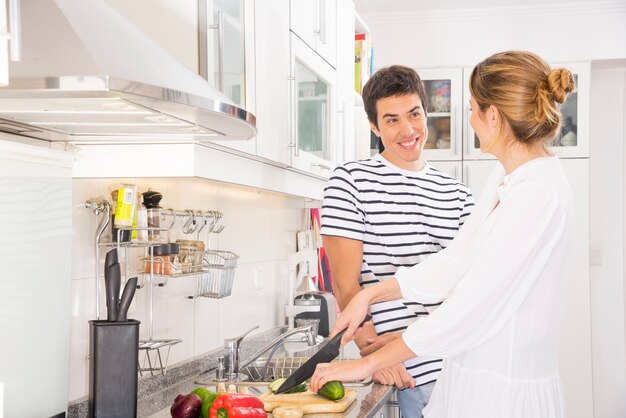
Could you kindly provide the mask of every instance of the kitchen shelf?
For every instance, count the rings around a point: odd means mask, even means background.
[[[182,339],[153,339],[153,285],[164,287],[170,278],[180,278],[195,275],[197,282],[197,292],[188,299],[194,299],[198,297],[221,298],[231,295],[234,273],[239,255],[228,251],[210,250],[204,251],[204,246],[188,249],[188,254],[193,256],[195,263],[190,264],[184,263],[178,264],[155,257],[153,248],[170,242],[170,231],[178,218],[187,218],[181,230],[182,234],[195,235],[198,241],[201,233],[204,229],[207,237],[212,233],[221,233],[225,227],[218,224],[223,216],[222,212],[211,210],[207,211],[164,209],[160,212],[163,218],[171,217],[171,223],[165,228],[142,228],[124,227],[117,230],[117,242],[112,241],[110,237],[104,237],[104,233],[111,222],[111,206],[108,201],[91,199],[85,202],[85,207],[92,210],[96,216],[102,216],[97,229],[94,242],[96,265],[95,277],[96,281],[96,318],[100,320],[100,248],[116,248],[121,255],[123,250],[125,265],[124,278],[138,276],[138,289],[144,288],[146,283],[150,283],[148,301],[148,318],[147,323],[149,339],[140,341],[138,349],[146,353],[138,371],[141,375],[148,371],[152,376],[156,371],[165,376],[171,346],[181,343]],[[159,241],[121,241],[123,231],[161,231]],[[129,251],[138,248],[145,249],[145,255],[137,260],[144,268],[131,273]],[[153,272],[166,270],[175,274],[157,274]],[[151,263],[147,272],[145,266],[147,261]],[[155,263],[161,263],[159,268],[155,268]],[[198,264],[199,256],[202,261]],[[182,271],[183,267],[189,271]]]
[[[151,376],[154,376],[155,372],[159,372],[161,375],[165,375],[167,371],[167,366],[171,349],[172,346],[182,342],[182,339],[171,339],[155,340],[149,339],[151,340],[139,340],[139,351],[145,351],[146,355],[145,354],[143,365],[140,364],[138,371],[142,377],[144,372],[149,372]],[[165,354],[165,361],[163,361],[163,357],[161,353],[161,348],[166,348],[167,350]],[[151,357],[152,354],[155,358]],[[147,361],[147,367],[145,366]]]

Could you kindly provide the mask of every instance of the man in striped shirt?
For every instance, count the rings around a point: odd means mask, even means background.
[[[432,167],[421,156],[427,137],[427,100],[422,81],[414,70],[403,66],[392,66],[380,70],[369,79],[362,92],[366,112],[372,129],[382,142],[385,151],[369,159],[345,163],[335,169],[325,189],[322,211],[322,226],[323,244],[329,259],[334,280],[333,289],[340,308],[344,308],[350,300],[361,288],[392,278],[400,266],[413,266],[432,254],[446,247],[469,214],[474,204],[470,190],[458,181]],[[378,372],[372,377],[380,383],[397,386],[400,409],[404,418],[422,418],[421,410],[427,402],[441,367],[441,359],[419,357]],[[434,308],[407,300],[398,300],[370,305],[374,326],[366,326],[356,339],[362,355],[369,354],[400,335],[410,323]]]

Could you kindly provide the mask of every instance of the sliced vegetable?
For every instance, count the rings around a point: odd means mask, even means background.
[[[342,383],[338,381],[330,381],[325,384],[318,390],[318,394],[330,400],[338,400],[344,397],[345,393],[344,387]]]
[[[264,405],[262,401],[254,396],[239,394],[223,394],[216,398],[210,410],[210,418],[267,418],[267,413],[264,409]]]
[[[271,382],[268,389],[274,393],[278,390],[287,379],[285,378],[279,378]],[[308,387],[307,383],[303,383],[286,392],[287,393],[297,393],[307,391]]]

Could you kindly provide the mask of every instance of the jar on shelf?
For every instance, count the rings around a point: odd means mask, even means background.
[[[160,275],[169,275],[172,273],[171,250],[170,244],[162,244],[164,245],[159,245],[152,248],[152,257],[149,251],[145,263],[145,272],[150,273],[152,268],[152,273]]]
[[[148,228],[160,228],[161,207],[159,204],[163,196],[160,192],[154,191],[149,188],[147,192],[142,193],[143,199],[143,204],[147,210],[147,222]],[[161,238],[161,231],[149,230],[148,233],[148,237],[149,241],[159,241]]]

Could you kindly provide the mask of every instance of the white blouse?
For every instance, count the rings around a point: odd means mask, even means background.
[[[573,204],[571,188],[556,156],[533,159],[506,176],[500,163],[490,176],[480,202],[450,245],[412,268],[400,268],[396,274],[404,298],[428,304],[445,301],[428,316],[417,320],[403,334],[404,341],[416,355],[428,355],[444,357],[444,366],[424,413],[426,418],[557,418],[565,416],[558,370],[558,337],[560,326],[561,296],[567,259],[571,254],[571,235],[573,227]]]

